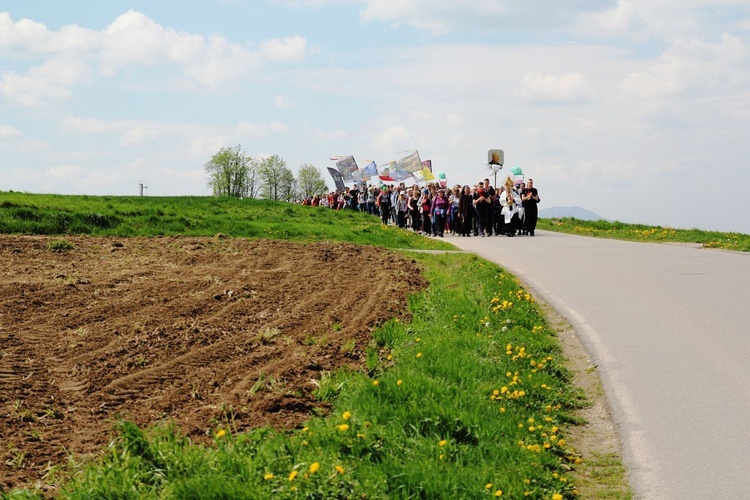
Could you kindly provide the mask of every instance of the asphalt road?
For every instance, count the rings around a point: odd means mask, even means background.
[[[750,254],[703,249],[694,246],[625,242],[538,231],[536,237],[446,237],[447,241],[497,263],[523,280],[573,324],[597,366],[624,448],[624,459],[630,483],[638,499],[750,499]]]

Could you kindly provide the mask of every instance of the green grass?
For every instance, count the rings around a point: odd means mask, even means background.
[[[566,441],[566,428],[581,423],[575,411],[585,404],[581,391],[572,386],[556,336],[532,298],[512,275],[474,255],[408,253],[420,264],[429,283],[427,290],[410,298],[411,323],[392,320],[377,328],[367,349],[366,366],[362,371],[340,370],[323,374],[317,396],[333,405],[330,415],[314,417],[301,429],[282,433],[265,427],[239,434],[228,417],[215,430],[213,446],[196,445],[167,422],[145,430],[127,421],[117,423],[117,439],[94,461],[78,461],[54,472],[57,478],[68,477],[57,494],[62,498],[160,498],[369,498],[488,498],[502,492],[502,498],[577,498],[579,455]],[[435,248],[446,244],[381,225],[376,218],[350,212],[257,201],[204,198],[142,198],[45,196],[1,193],[0,198],[0,231],[27,234],[89,234],[126,236],[163,234],[216,235],[293,239],[303,241],[326,239],[410,249]],[[617,457],[607,457],[606,465],[588,464],[587,472],[602,470],[602,480],[587,477],[586,481],[622,482],[623,472]],[[0,492],[3,498],[35,498],[35,491]],[[67,227],[50,223],[65,219]]]
[[[120,237],[176,235],[195,236],[213,236],[220,234],[236,237],[277,239],[297,241],[344,241],[365,245],[377,245],[392,248],[453,249],[451,245],[390,226],[383,226],[378,217],[348,210],[338,212],[322,207],[312,207],[265,200],[242,200],[231,198],[197,197],[138,197],[45,195],[10,192],[0,192],[0,233],[12,234],[116,236]]]
[[[666,227],[603,221],[585,221],[572,218],[554,218],[550,219],[540,219],[537,226],[539,229],[597,237],[635,241],[693,243],[701,245],[706,248],[715,248],[746,252],[750,252],[750,235],[739,233],[729,232],[706,231],[695,229],[677,229]]]
[[[375,358],[368,372],[338,371],[323,377],[319,394],[332,401],[334,408],[330,416],[311,419],[304,428],[286,434],[266,428],[236,435],[230,425],[216,429],[215,447],[196,446],[168,425],[144,431],[126,421],[119,424],[120,436],[100,462],[84,469],[64,488],[61,497],[74,499],[117,498],[486,498],[501,490],[505,498],[551,498],[556,493],[573,499],[575,486],[570,472],[578,455],[565,441],[565,427],[577,422],[575,412],[583,403],[580,392],[571,386],[556,339],[529,294],[522,290],[514,277],[472,255],[412,255],[423,266],[430,285],[426,292],[411,298],[409,306],[414,318],[408,325],[392,319],[376,331],[371,345]]]

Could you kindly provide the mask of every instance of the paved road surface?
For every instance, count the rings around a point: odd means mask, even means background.
[[[445,239],[496,263],[523,279],[575,326],[597,365],[624,445],[624,458],[635,494],[642,499],[750,499],[750,255],[676,245],[625,242],[538,231],[536,237],[449,237]]]

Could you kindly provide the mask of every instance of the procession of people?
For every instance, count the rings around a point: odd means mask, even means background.
[[[446,233],[468,237],[535,235],[540,198],[532,179],[516,181],[509,176],[502,186],[492,186],[488,178],[473,185],[457,185],[452,188],[436,183],[430,183],[422,187],[415,184],[409,187],[402,183],[395,185],[369,186],[363,183],[350,188],[331,192],[326,196],[304,200],[302,204],[327,207],[338,210],[347,209],[360,211],[379,216],[383,224],[393,224],[428,236],[443,237]]]

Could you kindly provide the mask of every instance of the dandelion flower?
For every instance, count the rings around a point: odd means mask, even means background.
[[[339,431],[344,432],[348,430],[349,429],[349,425],[347,424],[339,424],[341,425],[337,425],[336,427]]]
[[[343,413],[342,417],[345,421],[346,420],[350,419],[352,415],[351,412],[347,411]]]
[[[439,442],[439,446],[442,447],[446,445],[447,444],[447,440],[442,440]]]
[[[274,478],[274,474],[270,473],[268,473],[264,475],[264,480],[269,480]]]
[[[403,380],[399,379],[397,382],[397,385],[400,386],[403,384]]]
[[[488,490],[492,488],[493,484],[491,483],[489,483],[485,485],[485,489],[489,489]]]
[[[420,352],[416,354],[417,359],[418,358],[421,358],[422,357],[422,353]]]
[[[297,477],[298,473],[296,470],[294,471],[293,471],[289,474],[288,479],[290,481],[292,481]]]
[[[309,469],[310,473],[314,473],[318,471],[320,467],[320,464],[317,462],[315,462],[311,464]]]
[[[421,338],[417,337],[419,338],[416,338],[416,342],[421,342]]]
[[[378,386],[379,385],[379,381],[378,380],[374,380],[373,383],[374,386]]]
[[[556,493],[552,495],[552,500],[563,500],[563,496],[561,494],[557,493]]]
[[[494,496],[497,497],[502,496],[503,494],[502,490],[497,490],[496,492],[495,490]]]
[[[220,438],[227,434],[225,429],[220,429],[220,430],[216,432],[215,437]]]
[[[345,469],[340,465],[336,465],[334,468],[338,473],[343,475],[345,473]]]

